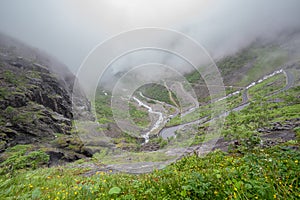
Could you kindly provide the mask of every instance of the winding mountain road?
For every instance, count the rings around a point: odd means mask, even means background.
[[[284,73],[286,77],[286,86],[282,89],[279,91],[278,92],[278,93],[284,91],[285,91],[291,88],[291,86],[292,88],[295,82],[295,79],[294,74],[289,71],[285,70],[284,69]]]
[[[223,140],[219,138],[216,138],[202,144],[186,148],[180,147],[165,149],[161,149],[156,152],[163,154],[174,158],[167,161],[161,162],[146,162],[128,163],[107,165],[101,167],[95,166],[94,170],[88,173],[88,175],[94,174],[98,171],[118,171],[132,173],[143,173],[152,171],[154,169],[158,169],[162,168],[180,158],[185,155],[195,152],[202,155],[207,153],[214,149],[218,148],[223,150],[227,148],[230,142]],[[176,136],[175,132],[185,126],[196,124],[202,124],[211,121],[206,118],[202,118],[196,121],[187,123],[172,127],[166,128],[161,129],[160,133],[164,139],[169,137]],[[286,77],[286,86],[275,93],[271,95],[285,91],[289,89],[294,85],[295,79],[294,75],[288,71],[283,71]],[[242,101],[241,105],[223,114],[226,115],[233,111],[237,111],[242,109],[248,105],[249,105],[249,99],[247,93],[247,88],[242,95]],[[164,102],[159,102],[164,104]]]
[[[248,89],[265,80],[277,74],[282,72],[285,74],[286,78],[286,86],[278,91],[270,95],[274,95],[287,90],[291,88],[294,84],[295,80],[294,76],[290,71],[284,70],[280,70],[282,71],[276,71],[270,75],[265,76],[261,79],[252,83],[244,89],[243,93],[242,94],[242,103],[238,106],[234,108],[230,111],[228,111],[222,114],[222,116],[227,116],[230,112],[235,111],[239,111],[243,109],[247,106],[249,105]],[[206,123],[208,122],[207,117],[205,117],[198,120],[191,122],[171,127],[165,128],[162,129],[159,134],[165,139],[172,137],[176,137],[176,131],[181,129],[188,125]],[[227,95],[231,97],[232,94]]]

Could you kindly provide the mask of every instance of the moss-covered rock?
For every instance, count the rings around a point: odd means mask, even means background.
[[[75,77],[66,67],[48,56],[32,48],[26,46],[12,39],[0,34],[0,111],[0,153],[11,147],[18,145],[30,144],[37,148],[44,146],[51,148],[58,148],[58,152],[62,152],[63,156],[69,158],[64,160],[72,160],[83,156],[82,152],[82,142],[75,137],[71,137],[72,133],[72,121],[78,114],[73,111],[72,97],[81,100],[74,105],[84,108],[81,112],[92,116],[90,110],[90,104],[86,98],[82,93],[73,94],[73,85]],[[60,137],[60,142],[56,137],[56,133],[60,133],[66,137]],[[87,119],[92,119],[92,117],[87,117]],[[63,152],[65,148],[67,152]]]

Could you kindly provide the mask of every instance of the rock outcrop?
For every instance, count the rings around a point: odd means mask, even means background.
[[[80,158],[87,154],[82,147],[82,142],[72,132],[72,121],[79,115],[84,114],[87,120],[93,120],[89,101],[78,88],[73,93],[73,85],[75,77],[65,66],[35,49],[26,46],[6,36],[0,35],[0,153],[5,151],[9,147],[19,144],[33,144],[38,148],[43,148],[55,160],[62,158],[68,161]],[[80,109],[79,113],[73,112]]]

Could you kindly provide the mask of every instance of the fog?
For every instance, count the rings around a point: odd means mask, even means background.
[[[231,54],[250,44],[257,39],[263,39],[272,40],[287,32],[300,30],[300,0],[294,0],[190,0],[73,0],[0,0],[0,31],[6,34],[49,53],[64,63],[74,72],[78,70],[84,59],[92,49],[100,43],[121,32],[143,27],[159,27],[172,29],[186,34],[198,41],[209,53],[215,59]],[[186,66],[184,62],[165,54],[150,53],[149,52],[133,54],[118,61],[112,70],[116,74],[128,65],[136,65],[147,60],[171,65],[177,63],[179,69],[185,71]],[[170,45],[178,45],[175,37],[174,41],[170,40]]]

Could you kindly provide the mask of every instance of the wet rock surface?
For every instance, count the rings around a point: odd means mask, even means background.
[[[270,123],[270,126],[268,127],[258,129],[258,132],[266,133],[270,133],[276,131],[290,130],[300,126],[300,118],[295,118],[295,119],[284,121],[286,122],[276,122]]]
[[[82,92],[78,89],[73,93],[73,84],[75,80],[75,76],[63,65],[35,49],[26,46],[18,42],[4,36],[0,34],[0,153],[5,151],[6,148],[21,144],[32,144],[44,147],[49,154],[53,164],[59,160],[72,161],[90,154],[84,152],[82,143],[67,140],[65,145],[55,143],[58,134],[68,136],[72,135],[72,120],[76,119],[79,115],[85,114],[86,120],[92,120],[91,107],[89,102]],[[74,96],[75,102],[71,101]],[[81,112],[74,112],[79,110]]]

